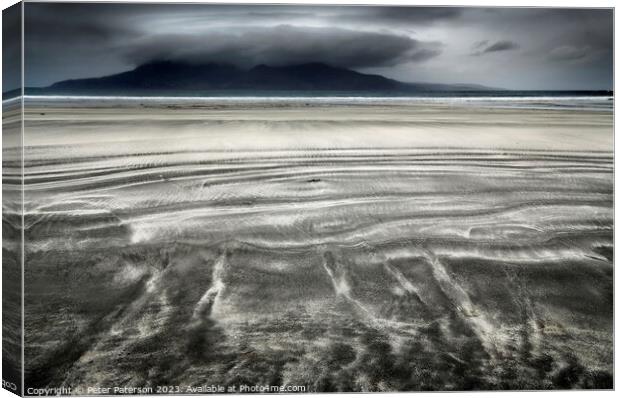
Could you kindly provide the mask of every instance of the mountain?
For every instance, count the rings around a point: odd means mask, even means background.
[[[386,91],[397,90],[406,88],[403,83],[377,75],[364,74],[346,69],[333,67],[319,63],[308,63],[300,65],[276,67],[264,65],[259,65],[249,70],[241,80],[235,83],[241,88],[252,89],[283,90],[300,90],[363,91]]]
[[[58,82],[47,88],[53,90],[76,90],[80,91],[87,90],[164,90],[168,89],[181,90],[191,89],[196,90],[221,89],[229,82],[237,81],[245,72],[231,65],[209,64],[198,65],[173,62],[154,62],[139,66],[133,70],[117,74],[96,78],[77,79]]]
[[[486,87],[477,85],[455,85],[420,83],[405,83],[378,75],[366,74],[343,68],[334,67],[321,63],[309,63],[287,66],[276,66],[258,65],[248,70],[242,69],[232,65],[211,63],[203,64],[192,64],[168,61],[160,61],[145,64],[127,72],[101,77],[60,81],[46,88],[32,90],[39,94],[67,94],[106,93],[125,94],[129,92],[139,92],[143,93],[167,91],[184,92],[202,92],[212,90],[222,91],[231,90],[264,91],[334,91],[407,93],[435,91],[473,91],[490,90]]]

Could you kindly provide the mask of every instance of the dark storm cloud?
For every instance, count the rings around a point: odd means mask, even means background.
[[[131,21],[132,12],[124,13],[133,7],[124,8],[109,4],[39,3],[26,3],[24,36],[25,44],[25,70],[26,86],[44,86],[63,79],[98,76],[118,72],[132,67],[118,57],[119,46],[130,37],[140,33]]]
[[[47,3],[26,4],[26,15],[28,22],[25,26],[25,33],[32,41],[36,42],[41,40],[50,43],[56,41],[66,40],[70,42],[77,41],[90,41],[94,43],[109,40],[128,33],[135,33],[135,29],[130,25],[126,19],[130,14],[123,15],[125,10],[112,5],[97,4]],[[58,45],[63,44],[59,41]]]
[[[605,53],[611,54],[613,49],[613,12],[609,9],[586,9],[582,8],[564,9],[523,8],[519,9],[497,8],[487,10],[483,13],[470,11],[471,23],[480,23],[488,26],[489,30],[510,31],[526,40],[539,43],[541,57],[556,60],[592,59]]]
[[[472,46],[472,49],[475,50],[479,50],[487,46],[489,42],[489,40],[483,40],[475,42]]]
[[[428,7],[368,6],[300,6],[295,7],[287,6],[245,6],[248,10],[245,15],[262,18],[266,17],[285,18],[316,18],[328,21],[335,24],[345,22],[381,24],[408,24],[427,25],[442,21],[452,21],[459,18],[462,14],[462,10],[454,7]],[[219,9],[219,12],[225,12],[232,9]],[[235,11],[239,14],[239,8]]]
[[[462,14],[462,9],[453,7],[386,7],[372,6],[370,7],[344,7],[339,10],[339,19],[349,19],[370,21],[374,23],[398,23],[422,25],[432,24],[439,21],[451,21],[459,18]]]
[[[276,25],[272,22],[302,20],[312,22],[328,20],[346,15],[369,19],[378,18],[386,20],[402,18],[394,9],[353,7],[314,7],[202,5],[76,4],[32,4],[27,5],[29,22],[26,29],[28,76],[36,76],[28,80],[41,81],[38,85],[48,84],[61,79],[102,75],[125,69],[153,60],[178,60],[190,62],[209,62],[228,63],[249,67],[259,64],[281,65],[309,62],[321,62],[348,68],[397,65],[406,62],[422,62],[441,54],[441,42],[417,40],[406,35],[389,32],[365,31],[358,28],[316,27],[285,25]],[[448,18],[457,14],[452,10],[421,9],[413,18],[420,20]],[[209,28],[212,24],[230,24],[221,28]]]
[[[588,46],[582,47],[578,47],[570,45],[564,45],[554,48],[549,54],[550,58],[554,60],[567,61],[572,61],[581,60],[585,59],[590,56],[590,52],[591,48]]]
[[[333,28],[303,28],[285,25],[268,28],[255,28],[236,34],[213,31],[200,36],[190,35],[158,35],[146,38],[132,44],[126,48],[125,55],[132,64],[140,64],[155,60],[173,60],[200,63],[210,62],[227,63],[248,67],[260,64],[277,65],[286,65],[310,62],[321,62],[336,66],[351,68],[378,66],[389,66],[406,62],[421,62],[436,56],[440,53],[440,43],[419,41],[403,35],[357,31]]]
[[[473,47],[476,51],[471,54],[477,56],[478,56],[490,53],[505,51],[515,50],[521,48],[518,44],[512,41],[506,40],[501,40],[490,44],[488,40],[478,41],[480,42],[475,43]]]
[[[191,62],[225,62],[248,66],[260,63],[279,65],[290,63],[319,62],[364,70],[379,68],[381,74],[403,80],[443,82],[459,81],[517,88],[527,87],[540,88],[541,81],[554,87],[611,87],[613,79],[613,12],[607,9],[489,8],[363,6],[155,4],[86,3],[26,3],[26,85],[43,86],[63,79],[99,76],[128,70],[143,62],[160,58],[185,60]],[[501,78],[499,73],[482,73],[502,67],[505,72]]]
[[[21,87],[21,31],[21,5],[17,4],[2,11],[2,56],[3,60],[2,67],[2,92],[13,90]]]
[[[573,11],[568,13],[568,9],[560,15],[572,24],[572,29],[563,34],[557,34],[554,41],[554,45],[549,54],[550,60],[576,63],[597,63],[600,65],[609,65],[610,68],[613,63],[613,15],[605,10],[592,10],[580,14]]]

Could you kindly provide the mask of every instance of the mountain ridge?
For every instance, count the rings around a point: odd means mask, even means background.
[[[368,91],[377,91],[399,93],[432,92],[437,91],[480,91],[497,90],[494,88],[472,84],[407,83],[375,74],[368,74],[315,62],[282,66],[257,65],[249,69],[243,69],[233,65],[216,63],[194,64],[171,61],[154,61],[139,66],[129,71],[100,77],[63,80],[44,88],[35,89],[40,93],[60,93],[73,92],[82,93],[91,91],[165,91],[169,90],[190,91],[220,90],[295,91],[349,91],[353,92]]]

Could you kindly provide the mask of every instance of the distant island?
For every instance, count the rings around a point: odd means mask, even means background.
[[[209,63],[199,64],[171,61],[154,61],[139,66],[129,71],[101,77],[63,80],[46,87],[26,87],[25,95],[146,96],[298,96],[314,95],[319,96],[512,96],[612,96],[614,91],[594,90],[564,91],[530,90],[524,91],[506,89],[470,84],[408,83],[375,74],[367,74],[318,62],[284,66],[258,65],[246,70],[230,64]],[[3,99],[20,96],[21,89],[3,92]]]
[[[233,65],[212,63],[197,64],[169,61],[156,61],[141,65],[130,71],[94,78],[64,80],[43,88],[26,88],[26,94],[116,94],[139,93],[143,94],[169,92],[177,93],[219,91],[229,91],[260,92],[271,91],[286,92],[295,91],[346,92],[375,92],[399,94],[403,95],[428,92],[480,91],[498,90],[486,86],[471,84],[406,83],[379,75],[362,73],[321,63],[308,63],[286,66],[270,66],[262,64],[248,69],[243,69]]]

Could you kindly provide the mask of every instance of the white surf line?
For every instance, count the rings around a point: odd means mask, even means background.
[[[491,358],[495,359],[497,353],[503,351],[504,342],[496,328],[490,323],[482,313],[478,311],[467,293],[455,280],[450,277],[442,263],[439,260],[431,251],[424,249],[424,254],[432,268],[433,274],[441,289],[446,295],[456,306],[458,311],[463,315],[466,322],[470,325]]]
[[[225,288],[225,285],[223,281],[226,261],[225,262],[226,255],[225,251],[216,261],[213,268],[211,285],[207,291],[205,292],[196,305],[192,317],[192,321],[198,321],[205,316],[212,316],[213,311],[219,301],[219,299]]]

